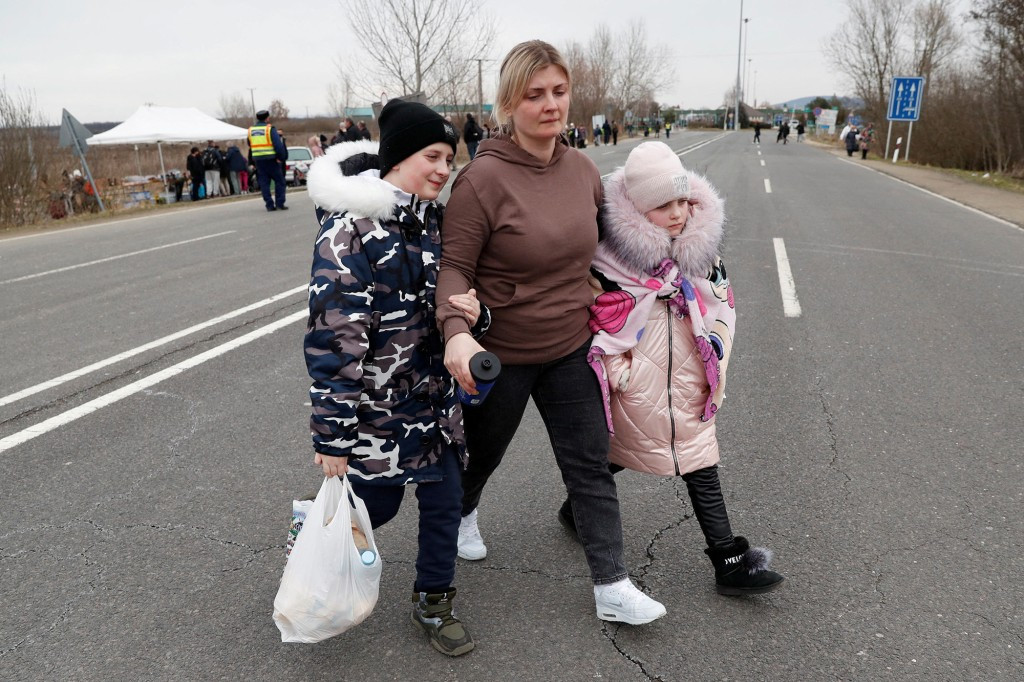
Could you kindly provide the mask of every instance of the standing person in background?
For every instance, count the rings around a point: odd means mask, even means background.
[[[324,151],[321,146],[320,139],[315,135],[308,138],[308,145],[312,155],[314,159],[324,155]]]
[[[214,144],[215,147],[220,155],[219,175],[220,193],[225,196],[233,194],[232,186],[230,180],[230,171],[226,153],[222,152],[218,144]]]
[[[666,139],[670,139],[670,136],[672,128],[672,124],[666,121],[665,125]]]
[[[267,211],[289,210],[285,203],[285,180],[281,165],[287,157],[287,151],[282,138],[274,126],[270,124],[269,111],[263,110],[257,112],[257,122],[249,128],[248,141],[252,158],[256,167],[261,191]],[[274,197],[271,198],[270,182],[274,183]]]
[[[602,135],[604,144],[608,145],[611,139],[612,132],[610,123],[606,119],[602,126]]]
[[[232,194],[241,194],[247,192],[247,177],[246,182],[242,183],[242,175],[246,173],[247,164],[237,145],[230,145],[226,157],[226,161],[229,173],[229,180]]]
[[[365,140],[371,140],[372,137],[370,131],[364,122],[360,121],[357,125],[357,127],[360,139]]]
[[[804,135],[805,131],[805,125],[803,121],[799,121],[797,127],[797,142],[803,142]]]
[[[186,160],[186,168],[190,175],[191,183],[190,197],[193,202],[200,200],[200,189],[203,185],[204,181],[205,169],[201,157],[199,148],[195,146],[191,148],[190,153]]]
[[[456,141],[457,143],[460,137],[457,129],[453,123],[450,115],[445,115],[444,120],[453,127],[456,131]],[[451,170],[454,171],[458,170],[457,163],[454,156],[451,161]]]
[[[220,169],[222,161],[222,156],[219,150],[212,140],[208,140],[207,148],[203,151],[201,157],[204,169],[206,196],[209,198],[220,194]]]
[[[617,122],[613,121],[611,126],[612,134],[613,146],[617,145],[617,141],[619,133],[619,128]]]
[[[844,139],[845,145],[847,151],[848,157],[852,157],[855,150],[857,150],[859,143],[858,139],[859,135],[858,127],[854,126],[851,126]]]
[[[345,128],[345,120],[339,122],[339,128],[337,133],[331,138],[330,142],[330,146],[346,141]]]
[[[463,131],[463,136],[466,143],[468,153],[471,161],[476,155],[478,146],[483,136],[483,131],[477,123],[475,117],[470,113],[466,113],[466,121]]]
[[[759,121],[755,121],[753,125],[754,133],[753,143],[760,143],[760,137],[761,125]]]
[[[352,118],[346,117],[344,120],[345,128],[344,137],[346,141],[359,141],[360,137],[358,128]]]
[[[555,47],[536,39],[513,47],[501,64],[495,111],[502,134],[481,144],[477,158],[456,178],[445,218],[445,239],[437,288],[438,314],[446,342],[445,365],[466,392],[477,393],[469,359],[484,349],[472,336],[465,316],[447,299],[473,290],[491,312],[491,325],[484,342],[501,360],[502,370],[484,403],[463,408],[469,462],[463,476],[462,523],[459,530],[459,557],[481,560],[488,553],[477,524],[479,500],[490,475],[497,469],[520,424],[530,397],[542,416],[569,498],[590,571],[598,619],[642,625],[665,615],[665,607],[642,592],[630,581],[624,557],[622,531],[614,479],[608,467],[608,440],[600,384],[587,362],[590,339],[588,308],[595,299],[588,283],[589,267],[598,243],[598,211],[602,201],[601,173],[587,156],[571,149],[561,140],[570,103],[570,71]]]

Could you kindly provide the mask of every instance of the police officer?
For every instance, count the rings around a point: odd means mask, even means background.
[[[287,152],[279,133],[269,122],[269,111],[262,110],[256,113],[257,123],[248,129],[248,141],[251,151],[251,155],[256,167],[260,187],[267,211],[287,210],[285,203],[285,179],[282,170],[282,163],[287,157]],[[272,201],[270,190],[270,181],[275,183],[275,196]]]

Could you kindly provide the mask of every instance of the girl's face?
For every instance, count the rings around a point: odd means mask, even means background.
[[[450,175],[449,165],[453,158],[451,146],[443,142],[438,142],[424,148],[394,166],[385,178],[390,183],[411,194],[418,195],[422,200],[435,200],[445,185]]]
[[[680,198],[671,201],[647,212],[645,216],[651,223],[666,230],[670,236],[678,236],[683,230],[692,211],[692,206],[686,198]]]
[[[549,65],[534,73],[522,100],[509,112],[517,136],[546,141],[558,136],[565,126],[570,100],[569,82],[565,73],[559,66]]]

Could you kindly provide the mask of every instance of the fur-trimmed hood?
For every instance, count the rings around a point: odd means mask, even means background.
[[[719,252],[724,234],[724,201],[706,178],[692,171],[685,171],[689,179],[690,197],[694,211],[682,233],[673,238],[662,228],[655,225],[636,209],[625,192],[625,167],[619,167],[605,180],[604,199],[605,213],[603,247],[630,268],[638,272],[651,272],[667,257],[675,261],[687,278],[707,277]]]
[[[307,176],[307,187],[309,196],[318,207],[333,212],[347,212],[354,217],[364,217],[372,219],[388,219],[392,214],[396,205],[409,203],[411,197],[373,173],[363,173],[367,170],[379,169],[378,142],[363,140],[359,141],[339,143],[328,148],[324,154],[312,163]]]

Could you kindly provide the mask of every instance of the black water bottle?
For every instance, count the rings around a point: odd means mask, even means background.
[[[475,406],[483,403],[501,371],[501,363],[497,356],[490,352],[482,351],[472,355],[469,365],[478,393],[474,395],[468,393],[459,385],[456,390],[459,400],[466,405]]]

